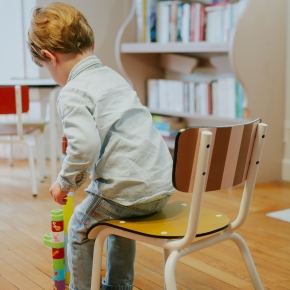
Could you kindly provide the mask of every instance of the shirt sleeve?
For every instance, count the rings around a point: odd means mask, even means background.
[[[74,92],[68,91],[70,92],[61,92],[57,105],[58,113],[62,121],[63,130],[68,142],[67,153],[62,162],[62,168],[57,178],[58,181],[62,190],[73,192],[77,190],[86,180],[93,166],[97,160],[100,153],[101,143],[98,128],[94,116],[95,107],[92,101],[84,95]]]

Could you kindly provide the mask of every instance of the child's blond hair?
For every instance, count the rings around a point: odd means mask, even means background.
[[[39,65],[38,61],[47,61],[47,59],[41,52],[42,48],[52,52],[57,52],[65,54],[73,53],[82,54],[82,50],[93,46],[94,42],[94,37],[92,29],[83,14],[74,7],[64,3],[56,2],[44,7],[38,7],[34,9],[30,28],[28,32],[28,44],[33,60]]]

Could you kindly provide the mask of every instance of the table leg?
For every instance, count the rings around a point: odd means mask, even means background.
[[[56,136],[57,132],[56,127],[56,99],[58,90],[59,89],[55,88],[51,91],[49,98],[50,108],[50,128],[49,126],[50,132],[50,154],[51,174],[51,181],[52,183],[56,180],[57,176],[57,162],[56,141]]]

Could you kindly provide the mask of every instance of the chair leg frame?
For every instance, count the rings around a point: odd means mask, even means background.
[[[23,141],[21,142],[24,144],[25,144],[28,150],[28,155],[30,171],[31,175],[32,189],[32,193],[35,197],[38,193],[36,179],[36,174],[34,162],[33,152],[31,147],[27,142]]]
[[[100,277],[99,273],[101,273],[102,254],[103,250],[103,245],[106,237],[112,234],[142,242],[158,246],[164,248],[163,246],[166,244],[167,239],[154,239],[144,236],[142,236],[132,233],[126,231],[104,226],[99,226],[97,232],[93,234],[96,238],[95,241],[93,258],[92,277],[91,286],[91,290],[98,290],[100,286]],[[166,253],[169,253],[170,249],[167,249]]]
[[[25,145],[28,151],[29,169],[30,167],[31,177],[32,193],[35,197],[38,193],[36,178],[36,171],[35,169],[33,151],[31,145],[23,139],[21,139],[3,140],[5,139],[1,140],[1,143],[8,144],[21,144]]]
[[[184,256],[202,249],[215,244],[222,242],[226,240],[231,240],[236,243],[240,251],[255,290],[262,290],[264,289],[259,276],[255,265],[249,250],[246,243],[242,237],[236,233],[228,231],[225,231],[220,234],[206,238],[193,244],[181,250],[174,250],[170,255],[167,260],[164,273],[165,278],[166,290],[176,290],[175,271],[176,266],[177,262],[180,258]]]
[[[227,230],[219,234],[214,235],[196,242],[181,250],[171,250],[167,248],[164,248],[164,260],[165,264],[164,275],[165,282],[164,289],[169,290],[176,290],[175,271],[177,261],[182,257],[189,254],[210,246],[227,240],[232,240],[238,246],[255,290],[264,290],[258,273],[250,252],[244,239],[236,233]],[[104,242],[107,236],[111,234],[115,234],[123,237],[135,239],[137,241],[148,242],[151,244],[159,246],[166,244],[166,240],[161,241],[157,239],[151,239],[147,241],[148,237],[141,237],[125,231],[102,227],[103,228],[97,236],[95,241],[93,262],[92,275],[92,281],[91,290],[98,290],[101,282],[99,273],[101,273],[101,266],[103,247]]]
[[[41,135],[40,133],[36,133],[35,136],[35,140],[37,152],[37,160],[38,164],[39,178],[42,183],[44,180],[44,166],[43,155],[42,144]]]
[[[163,251],[163,263],[164,273],[165,271],[165,267],[167,260],[171,253],[172,252],[168,249],[164,248]],[[167,290],[166,283],[164,279],[164,290]]]

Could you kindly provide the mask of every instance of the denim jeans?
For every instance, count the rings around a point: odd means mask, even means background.
[[[71,273],[70,290],[89,290],[91,285],[92,265],[94,241],[87,238],[87,230],[94,224],[103,220],[117,219],[147,215],[161,210],[164,205],[169,201],[170,196],[163,197],[160,199],[145,203],[128,206],[118,204],[89,192],[87,198],[80,204],[76,207],[69,224],[68,243],[67,251],[69,268]],[[111,290],[133,290],[135,250],[135,241],[114,235],[110,235],[106,240],[106,266],[107,270],[105,279],[102,283],[102,289]],[[100,273],[94,273],[94,275],[100,275]]]

